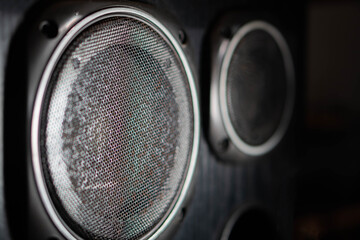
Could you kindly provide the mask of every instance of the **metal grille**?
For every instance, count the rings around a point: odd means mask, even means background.
[[[72,41],[64,52],[51,77],[43,104],[40,141],[43,167],[48,190],[58,213],[67,225],[80,236],[87,239],[138,239],[151,231],[163,221],[169,213],[178,196],[189,165],[193,138],[193,110],[187,76],[176,53],[167,41],[150,25],[131,17],[112,17],[94,23],[85,29]]]
[[[226,88],[227,94],[227,101],[231,122],[238,136],[245,142],[251,145],[260,145],[267,141],[274,133],[279,126],[284,109],[286,98],[286,90],[287,86],[285,66],[282,54],[278,45],[270,34],[262,30],[254,30],[245,35],[240,41],[236,47],[228,69],[228,79]]]

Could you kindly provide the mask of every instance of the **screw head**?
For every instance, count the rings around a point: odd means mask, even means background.
[[[40,32],[45,36],[50,39],[56,37],[58,33],[58,28],[57,23],[51,20],[45,20],[40,23],[39,28]]]
[[[181,29],[182,30],[179,30],[178,36],[181,43],[182,44],[186,44],[187,38],[185,31]]]

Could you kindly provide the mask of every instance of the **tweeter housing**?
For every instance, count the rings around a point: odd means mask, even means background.
[[[285,38],[271,17],[265,16],[254,17],[242,16],[240,12],[232,12],[221,19],[216,26],[210,36],[211,46],[210,56],[211,82],[210,89],[208,135],[212,148],[222,161],[235,163],[248,162],[266,156],[275,150],[280,144],[287,132],[292,116],[295,98],[295,76],[293,62],[290,50]]]
[[[195,76],[190,57],[190,52],[184,32],[174,19],[153,6],[144,3],[100,1],[61,1],[48,3],[40,2],[30,10],[17,36],[19,45],[12,46],[23,56],[20,61],[10,62],[10,69],[14,69],[12,77],[19,77],[27,83],[26,95],[20,96],[27,103],[22,110],[26,112],[26,146],[19,146],[26,150],[27,164],[26,202],[28,231],[23,236],[32,239],[116,239],[120,237],[135,239],[166,239],[173,234],[182,219],[193,189],[193,177],[195,173],[200,137],[200,120]],[[155,152],[146,160],[154,160],[153,166],[147,166],[144,161],[138,160],[138,167],[144,171],[150,168],[145,177],[154,171],[160,173],[165,172],[164,180],[159,181],[164,184],[149,202],[144,202],[135,192],[147,194],[145,185],[123,185],[124,196],[116,195],[111,186],[121,186],[120,179],[130,179],[133,175],[130,169],[133,146],[125,143],[120,147],[128,150],[128,160],[120,161],[111,157],[110,162],[102,164],[96,164],[94,159],[102,156],[92,155],[95,151],[105,152],[109,142],[123,143],[122,137],[131,138],[137,126],[130,126],[132,122],[125,113],[119,124],[111,122],[114,116],[121,115],[121,111],[130,108],[130,112],[145,102],[155,104],[154,108],[158,109],[157,101],[152,102],[147,99],[127,99],[134,105],[123,105],[125,101],[114,104],[111,109],[102,112],[108,105],[100,102],[116,100],[110,96],[92,98],[92,91],[82,92],[75,89],[86,79],[78,76],[91,73],[93,77],[88,77],[90,86],[101,81],[106,92],[106,81],[117,81],[109,78],[98,80],[105,74],[111,75],[118,69],[108,69],[105,65],[103,71],[91,71],[91,62],[99,63],[99,58],[120,56],[115,51],[132,51],[127,58],[138,62],[124,67],[138,66],[125,78],[124,96],[121,92],[115,93],[125,98],[134,94],[130,78],[136,76],[153,81],[158,74],[170,86],[158,96],[169,96],[176,106],[166,107],[156,116],[151,117],[155,120],[166,114],[170,116],[179,115],[186,116],[188,123],[184,123],[183,118],[175,118],[174,123],[165,124],[177,128],[165,136],[171,143],[163,145],[162,132],[157,129],[138,129],[139,134],[134,145],[140,146],[148,137],[142,139],[141,130],[148,131],[150,136],[159,134],[153,143],[166,152]],[[112,48],[106,48],[100,43],[101,49],[94,47],[87,52],[86,43],[93,41],[89,37],[100,28],[112,21],[121,21],[125,18],[132,22],[132,26],[142,27],[155,36],[149,44],[148,38],[131,38],[125,33],[118,43],[110,43]],[[93,146],[93,151],[89,155],[95,169],[88,168],[69,177],[69,169],[77,169],[78,161],[74,158],[63,159],[68,143],[78,149]],[[72,109],[76,109],[86,97],[92,103],[99,100],[95,107],[106,121],[91,129],[86,127],[99,119],[88,118],[81,112],[95,113],[88,105],[83,105],[82,110],[72,115]],[[132,223],[147,221],[141,218],[149,209],[155,213],[149,218],[158,219],[135,234],[129,231],[122,235],[123,227],[129,230]],[[128,218],[122,219],[117,215],[107,217],[99,206],[108,207],[103,202],[110,199],[114,206],[123,204],[123,210]],[[136,206],[129,206],[124,203],[126,197],[133,198],[144,204],[144,208],[136,210],[133,215],[128,217]],[[97,142],[89,141],[74,143],[73,139],[84,137],[83,132],[94,132]],[[110,181],[105,174],[103,180],[100,175],[106,173],[106,165],[112,165],[117,169],[123,169],[123,172],[110,172]],[[172,158],[173,165],[160,164],[162,158],[155,159],[157,154]],[[132,129],[122,135],[116,135],[116,130],[122,123]],[[152,56],[152,44],[163,44],[164,48]],[[138,67],[139,58],[149,61],[149,69]],[[103,35],[96,35],[95,41],[110,41],[105,30]],[[164,208],[156,212],[151,202],[161,201]],[[64,138],[70,122],[72,135],[65,144]],[[143,89],[153,89],[145,81],[139,83]],[[175,60],[170,64],[164,59],[160,59],[165,55]],[[181,135],[181,128],[188,128],[188,136]],[[84,54],[85,58],[67,58],[72,55]],[[190,145],[181,147],[174,145],[184,141]],[[66,105],[55,110],[50,106],[62,104]],[[48,144],[52,139],[59,139],[58,144]],[[62,193],[63,189],[73,191],[72,195]],[[92,201],[94,214],[89,214],[92,205],[85,205]],[[112,112],[113,107],[118,107],[119,115]],[[145,41],[146,49],[141,49],[141,41]],[[87,175],[86,179],[73,179],[82,175]],[[82,188],[83,184],[91,182],[95,184]],[[82,183],[71,188],[70,182]],[[174,64],[178,67],[168,72],[162,68],[175,68]],[[102,186],[98,186],[98,179],[105,181]],[[15,71],[20,67],[25,70],[20,73]],[[96,192],[98,187],[108,190]],[[123,47],[119,47],[120,42],[127,42]],[[55,89],[68,89],[63,93]],[[134,179],[133,183],[139,183],[141,179]],[[85,194],[90,189],[94,194]],[[91,219],[96,213],[99,218]],[[74,68],[68,68],[67,61]],[[64,118],[56,123],[59,116]],[[62,164],[63,174],[59,175]],[[55,138],[50,133],[54,129]],[[172,79],[177,73],[180,77]],[[110,93],[117,92],[115,87]],[[16,229],[16,225],[11,225],[12,229]],[[140,159],[143,154],[136,154]],[[51,147],[60,144],[59,148]],[[59,161],[54,157],[61,156]],[[130,164],[120,166],[124,162]],[[167,194],[172,195],[165,200]],[[99,136],[98,130],[103,131]],[[78,151],[79,156],[84,152]],[[125,195],[133,192],[132,196]]]

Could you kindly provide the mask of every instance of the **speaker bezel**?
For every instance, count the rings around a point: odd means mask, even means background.
[[[34,104],[31,116],[30,142],[32,166],[37,190],[48,215],[60,233],[69,239],[83,239],[67,226],[56,211],[48,192],[45,181],[42,168],[39,142],[40,136],[40,117],[44,97],[53,71],[57,62],[66,48],[79,33],[88,26],[97,22],[103,19],[115,16],[124,17],[129,17],[143,22],[159,33],[175,51],[187,76],[190,90],[194,120],[194,128],[193,145],[187,171],[178,195],[165,216],[154,228],[140,239],[154,239],[164,234],[169,226],[181,213],[180,209],[184,207],[188,193],[193,178],[196,165],[200,138],[200,123],[199,104],[197,96],[195,79],[191,65],[181,43],[174,36],[174,32],[178,32],[180,28],[170,29],[175,25],[169,24],[165,25],[154,15],[154,11],[147,11],[149,6],[143,7],[139,7],[140,5],[123,4],[106,6],[83,17],[75,13],[74,18],[77,21],[72,21],[73,26],[67,26],[68,30],[59,41],[46,64],[40,80],[38,89],[36,91]],[[167,17],[165,21],[170,21]]]
[[[295,100],[295,72],[292,58],[290,50],[285,38],[277,28],[267,20],[251,20],[245,21],[246,23],[239,25],[242,21],[236,19],[226,19],[220,23],[220,27],[214,31],[212,58],[211,64],[212,68],[211,79],[210,102],[210,112],[209,135],[212,147],[223,161],[236,162],[242,162],[252,160],[268,154],[274,150],[284,137],[290,123]],[[237,134],[232,125],[227,104],[226,89],[228,70],[232,56],[239,43],[246,35],[255,30],[260,30],[264,31],[272,37],[279,48],[283,58],[287,84],[286,89],[286,98],[280,122],[275,131],[270,138],[260,145],[251,145],[242,140]],[[227,29],[222,29],[225,25]]]

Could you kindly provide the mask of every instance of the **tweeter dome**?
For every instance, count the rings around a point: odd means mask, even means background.
[[[39,209],[43,207],[56,228],[66,239],[151,239],[165,235],[180,215],[190,188],[195,167],[199,143],[199,110],[194,78],[185,48],[177,38],[180,28],[173,24],[171,18],[164,17],[149,6],[140,4],[70,3],[66,4],[66,9],[76,9],[65,14],[57,14],[55,8],[48,8],[46,14],[38,18],[39,27],[30,34],[31,42],[39,41],[34,56],[36,66],[29,72],[29,97],[33,102],[30,127],[30,144],[32,176],[43,205],[35,204]]]

